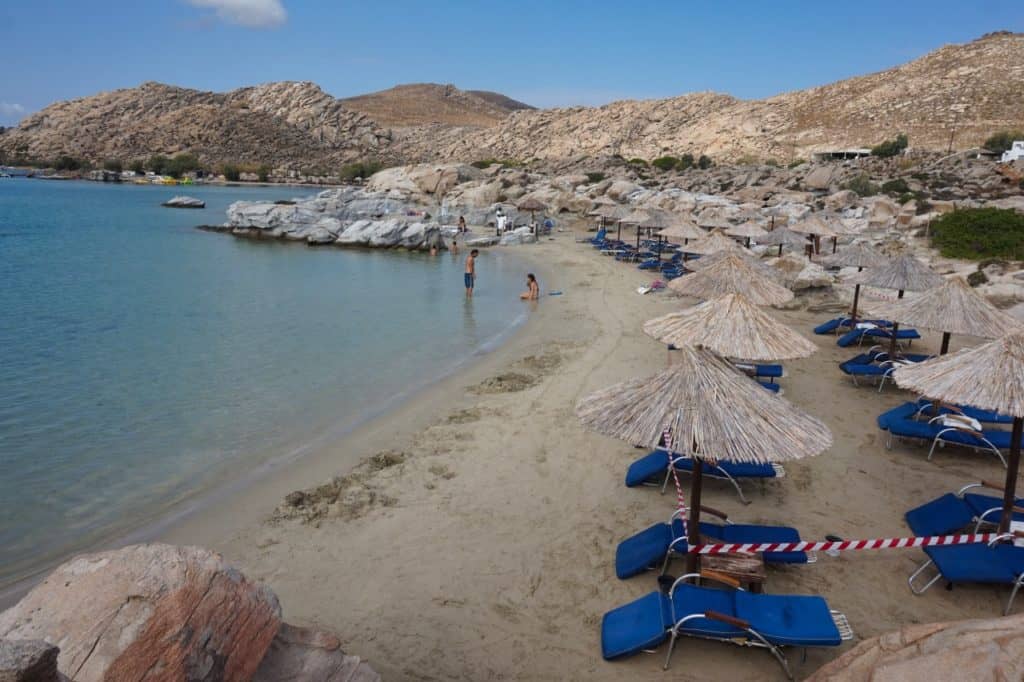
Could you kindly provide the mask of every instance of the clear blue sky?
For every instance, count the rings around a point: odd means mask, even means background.
[[[0,125],[8,125],[52,102],[153,80],[212,91],[277,80],[313,80],[334,96],[348,96],[410,82],[451,82],[462,88],[496,90],[538,106],[600,104],[617,99],[659,97],[709,89],[753,99],[891,67],[951,42],[966,42],[992,30],[1024,31],[1024,0],[862,0],[855,3],[735,0],[728,2],[681,0],[616,2],[539,0],[484,1],[212,0],[3,0],[0,4],[0,41],[5,59],[0,68]]]

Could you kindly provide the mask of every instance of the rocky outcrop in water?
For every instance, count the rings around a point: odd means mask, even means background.
[[[75,557],[59,567],[12,608],[0,614],[0,649],[2,662],[10,658],[43,668],[57,646],[56,662],[60,673],[78,682],[151,679],[157,670],[161,678],[206,681],[260,679],[313,679],[301,676],[304,670],[335,671],[326,679],[371,681],[379,679],[363,662],[342,652],[336,638],[328,633],[291,628],[281,622],[281,609],[275,594],[267,587],[254,583],[224,562],[222,556],[201,548],[151,544]],[[20,640],[41,640],[52,646],[18,645]]]
[[[196,209],[205,208],[205,201],[193,197],[183,196],[176,196],[160,204],[164,207]]]

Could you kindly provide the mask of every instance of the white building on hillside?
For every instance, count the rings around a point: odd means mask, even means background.
[[[1001,162],[1006,163],[1024,159],[1024,141],[1014,141],[1010,149],[1003,153],[1001,158]]]

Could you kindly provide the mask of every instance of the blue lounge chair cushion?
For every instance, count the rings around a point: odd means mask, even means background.
[[[656,450],[632,463],[626,473],[626,486],[635,487],[657,477],[663,476],[668,466],[668,455],[662,451]],[[735,478],[773,478],[777,476],[777,472],[771,464],[737,463],[719,462],[717,466],[705,465],[704,474],[711,477],[724,478],[722,471]],[[682,472],[692,472],[693,459],[683,458],[676,462],[676,469]]]
[[[824,322],[813,329],[814,333],[819,335],[833,332],[841,326],[845,326],[848,322],[850,318],[840,317]]]
[[[952,533],[969,525],[974,517],[974,513],[965,501],[953,493],[948,493],[905,513],[906,522],[914,534],[919,537],[925,537]]]
[[[758,383],[764,388],[774,393],[778,393],[781,389],[780,385],[769,380],[765,381],[758,379]]]
[[[993,583],[1002,584],[1013,583],[1024,569],[1024,548],[1017,548],[1007,544],[1002,544],[992,547],[980,543],[964,545],[924,547],[924,551],[935,564],[936,568],[946,580],[952,583]]]
[[[913,402],[906,402],[885,412],[878,416],[877,423],[880,429],[885,430],[889,429],[889,423],[895,420],[900,420],[911,419],[917,414],[918,408],[917,404]]]
[[[607,660],[638,653],[644,650],[656,647],[667,638],[667,630],[671,627],[672,619],[669,599],[659,592],[653,592],[630,603],[626,604],[606,613],[602,620],[601,634],[602,644],[602,655]]]
[[[860,340],[862,336],[869,336],[878,338],[891,339],[893,334],[890,330],[879,328],[873,328],[871,329],[854,329],[844,334],[837,339],[837,345],[844,347],[852,345]],[[920,334],[915,329],[899,329],[896,333],[897,340],[911,340],[920,338]]]
[[[674,539],[684,537],[682,521],[674,519],[671,526],[666,523],[655,524],[620,543],[616,550],[615,566],[617,578],[625,579],[641,573],[661,563]],[[730,543],[800,542],[799,532],[792,527],[739,524],[721,524],[702,522],[700,526],[702,535]],[[808,557],[805,552],[769,552],[764,554],[764,560],[768,563],[807,563]],[[684,541],[675,547],[676,551],[685,552],[688,545]]]
[[[1013,416],[1000,414],[992,411],[964,405],[957,405],[955,411],[944,406],[940,409],[940,413],[953,413],[958,410],[963,414],[980,422],[998,424],[1011,424],[1013,420]],[[920,399],[917,404],[918,407],[923,409],[924,416],[931,416],[932,401],[925,399]]]
[[[929,440],[933,440],[938,433],[946,429],[942,424],[906,419],[890,419],[888,425],[888,430],[896,436]],[[981,440],[965,432],[951,429],[944,432],[941,438],[947,442],[974,447],[985,445]],[[996,448],[1002,450],[1010,449],[1011,431],[989,430],[983,430],[980,435],[987,439]]]
[[[775,378],[782,377],[783,373],[783,366],[780,364],[758,364],[756,367],[755,375],[759,377],[773,377]]]
[[[838,646],[841,642],[841,637],[826,601],[819,596],[754,594],[738,590],[734,596],[735,616],[750,623],[751,627],[773,644],[799,646]]]
[[[839,364],[839,369],[847,375],[856,376],[883,376],[892,371],[891,367],[873,363],[855,363],[851,361],[847,361]]]

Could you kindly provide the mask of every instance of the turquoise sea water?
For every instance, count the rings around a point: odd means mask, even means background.
[[[68,554],[152,522],[197,496],[317,438],[338,434],[415,389],[453,370],[522,321],[523,309],[517,297],[525,273],[512,257],[496,249],[481,256],[476,299],[464,301],[461,257],[252,242],[194,230],[195,224],[221,222],[231,201],[297,197],[314,191],[295,188],[151,187],[15,179],[0,181],[0,586]],[[174,210],[158,206],[179,190],[208,202],[205,210]]]

